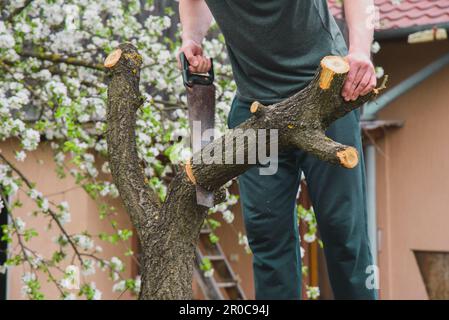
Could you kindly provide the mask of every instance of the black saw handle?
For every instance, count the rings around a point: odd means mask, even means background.
[[[184,53],[185,52],[181,52],[180,57],[182,69],[182,74],[184,85],[188,87],[192,87],[194,85],[212,85],[214,81],[214,76],[213,61],[210,57],[211,63],[211,67],[207,74],[192,73],[189,69],[190,65]]]

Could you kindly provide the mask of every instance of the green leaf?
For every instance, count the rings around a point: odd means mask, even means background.
[[[215,234],[212,232],[209,235],[209,239],[212,244],[216,244],[219,240],[219,237]]]
[[[38,236],[38,232],[33,228],[32,228],[25,230],[25,231],[23,235],[24,238],[26,242],[27,242],[33,238],[33,237],[37,237]]]

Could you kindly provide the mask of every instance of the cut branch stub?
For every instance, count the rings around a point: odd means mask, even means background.
[[[117,48],[109,54],[105,60],[104,65],[106,68],[110,68],[114,66],[119,60],[121,56],[122,52],[123,51],[119,48]]]
[[[321,63],[320,86],[321,89],[326,90],[330,88],[335,75],[346,75],[349,71],[349,64],[342,57],[334,56],[327,56],[322,59]]]
[[[266,109],[266,107],[257,101],[254,101],[250,107],[250,112],[256,116],[257,117],[261,116],[264,112],[264,109]]]
[[[191,183],[195,185],[196,184],[196,180],[193,174],[191,163],[190,159],[189,158],[186,162],[185,166],[185,170],[187,177],[190,181]]]
[[[349,147],[345,149],[337,152],[337,156],[340,161],[340,164],[344,167],[350,169],[354,168],[358,163],[358,150],[353,147]]]

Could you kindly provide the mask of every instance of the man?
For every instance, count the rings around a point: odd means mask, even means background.
[[[349,31],[349,50],[328,8],[326,0],[180,0],[180,13],[182,28],[182,46],[180,50],[185,53],[193,72],[206,72],[210,67],[210,60],[204,56],[200,45],[210,26],[213,14],[224,36],[238,89],[232,104],[227,124],[231,129],[252,116],[248,108],[253,101],[269,104],[279,102],[304,88],[312,79],[321,59],[327,55],[345,55],[351,67],[341,95],[348,101],[369,93],[376,85],[375,71],[370,59],[370,50],[373,37],[373,27],[369,23],[373,18],[369,16],[374,0],[345,0],[345,15]],[[376,292],[365,285],[367,268],[372,265],[367,233],[364,165],[362,157],[359,165],[351,170],[323,162],[301,150],[289,150],[280,153],[278,172],[270,176],[259,175],[258,167],[251,169],[238,178],[248,240],[253,253],[253,262],[256,299],[299,299],[301,295],[301,261],[295,204],[301,173],[304,172],[314,207],[324,247],[332,288],[336,299],[376,299]],[[327,131],[327,135],[336,141],[356,147],[362,156],[362,148],[357,110],[336,121]]]

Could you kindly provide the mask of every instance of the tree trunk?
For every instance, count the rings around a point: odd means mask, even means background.
[[[164,203],[160,203],[155,195],[146,184],[144,174],[139,162],[135,140],[135,125],[136,111],[143,102],[139,90],[139,77],[142,60],[136,49],[130,44],[121,44],[118,49],[109,55],[105,62],[110,74],[110,82],[108,88],[108,127],[107,136],[109,159],[113,178],[138,234],[142,249],[142,284],[140,299],[190,299],[192,294],[192,276],[195,250],[201,226],[207,213],[207,208],[197,205],[194,185],[197,184],[210,191],[216,191],[227,182],[256,164],[225,164],[226,150],[233,150],[231,157],[241,156],[245,157],[257,147],[257,139],[252,143],[235,143],[236,139],[241,139],[245,129],[277,129],[279,152],[288,148],[300,148],[315,155],[321,160],[351,168],[357,165],[358,157],[356,149],[335,142],[325,136],[325,130],[333,122],[377,95],[376,90],[354,102],[345,102],[340,94],[349,66],[342,57],[325,57],[315,77],[308,87],[282,102],[269,106],[264,106],[256,102],[251,107],[254,116],[233,130],[204,147],[200,154],[213,154],[216,163],[209,164],[193,161],[201,155],[196,153],[170,184],[167,197]],[[275,135],[269,135],[264,142],[268,147]],[[257,131],[256,136],[261,135],[262,131]]]

